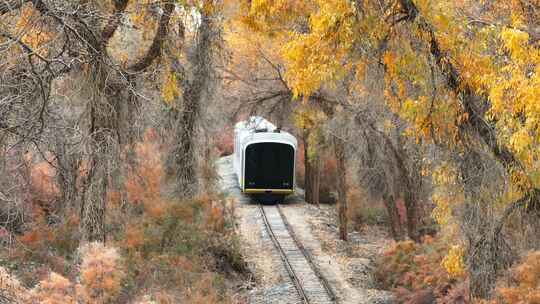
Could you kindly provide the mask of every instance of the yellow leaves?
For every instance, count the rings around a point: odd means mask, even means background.
[[[449,163],[446,162],[441,164],[432,171],[432,179],[435,190],[432,196],[435,207],[432,212],[432,216],[441,227],[445,228],[451,226],[453,215],[452,213],[455,208],[460,206],[464,200],[463,192],[457,180],[457,169]]]
[[[514,186],[521,192],[527,192],[529,188],[530,190],[531,188],[531,181],[529,177],[526,173],[521,170],[515,169],[513,170],[512,170],[510,178],[513,186]]]
[[[441,264],[451,276],[456,277],[463,277],[465,274],[464,253],[464,249],[458,245],[456,245],[451,247],[448,253],[441,263]]]
[[[456,182],[457,171],[456,170],[451,164],[445,162],[445,163],[441,164],[436,170],[434,170],[432,175],[433,181],[435,185],[450,185]]]
[[[299,108],[295,111],[294,116],[294,122],[296,126],[300,129],[305,129],[307,130],[315,128],[323,123],[327,119],[323,112],[307,106]]]
[[[519,61],[523,61],[527,60],[528,54],[525,47],[527,44],[529,39],[529,35],[525,32],[519,30],[506,28],[507,29],[502,30],[501,34],[501,38],[503,42],[505,47],[510,53],[514,59]]]
[[[140,1],[131,2],[128,6],[127,11],[130,12],[129,16],[135,27],[143,29],[148,28],[152,28],[155,26],[155,22],[156,18],[155,19],[149,9],[152,4],[152,0],[138,0]]]
[[[165,72],[164,78],[161,90],[161,94],[164,101],[170,106],[175,107],[174,100],[182,96],[182,92],[180,87],[178,85],[178,80],[175,72]]]
[[[498,35],[500,45],[504,59],[493,66],[492,71],[485,79],[483,83],[492,106],[487,114],[488,118],[497,122],[498,140],[504,145],[508,146],[524,167],[516,170],[511,176],[512,184],[516,186],[522,191],[526,191],[532,186],[530,174],[537,172],[540,168],[537,152],[540,146],[540,131],[539,127],[540,115],[540,105],[538,101],[540,86],[538,71],[530,68],[540,64],[540,52],[534,47],[529,44],[529,34],[514,28],[502,28]]]
[[[528,132],[525,128],[523,128],[513,134],[510,139],[510,144],[513,150],[517,152],[518,154],[523,152],[529,149],[532,142],[531,137]]]
[[[384,53],[383,58],[383,62],[387,68],[387,73],[390,73],[388,74],[393,75],[397,74],[396,64],[396,56],[393,52],[389,51],[388,51]]]
[[[494,67],[492,61],[490,57],[478,54],[471,52],[461,52],[458,56],[458,60],[462,73],[463,81],[480,93],[489,85],[493,84],[494,71]]]
[[[432,211],[432,216],[440,226],[446,226],[449,222],[449,221],[452,216],[452,210],[448,198],[442,195],[436,193],[431,197],[436,206]]]
[[[324,138],[321,131],[323,125],[327,118],[325,114],[321,111],[314,108],[309,105],[305,105],[296,109],[293,117],[295,125],[300,129],[304,131],[304,138],[307,142],[308,149],[306,159],[310,160],[314,158],[320,151],[319,142]]]
[[[345,61],[348,56],[354,41],[354,8],[348,1],[332,0],[330,1],[317,1],[319,8],[317,12],[309,17],[309,22],[311,31],[307,34],[292,34],[288,43],[283,47],[282,52],[287,67],[286,78],[293,90],[294,97],[310,95],[324,84],[329,83],[343,76],[351,67],[345,65]]]
[[[305,0],[297,0],[293,1],[287,0],[251,0],[253,1],[242,0],[242,9],[244,13],[242,20],[247,26],[256,31],[271,35],[286,30],[285,26],[293,22],[300,16],[306,16],[310,10],[309,7],[311,1]]]

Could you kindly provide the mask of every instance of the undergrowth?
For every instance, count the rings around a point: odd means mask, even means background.
[[[530,252],[504,276],[500,278],[491,300],[472,299],[469,293],[469,283],[465,272],[448,273],[454,268],[461,268],[465,266],[453,267],[449,264],[461,262],[449,259],[447,253],[453,250],[442,240],[427,236],[422,243],[415,243],[411,241],[398,242],[383,255],[377,263],[376,278],[383,288],[393,290],[396,296],[396,303],[413,304],[429,303],[444,304],[465,304],[469,303],[482,304],[540,304],[540,251]]]
[[[466,278],[462,276],[454,276],[449,274],[443,264],[448,248],[447,243],[441,240],[426,236],[420,244],[410,241],[398,242],[387,251],[378,261],[375,276],[385,289],[389,289],[395,292],[397,303],[411,304],[428,303],[439,303],[443,304],[458,303],[467,303],[468,295],[465,286]]]
[[[0,300],[5,298],[14,303],[201,303],[231,303],[237,289],[233,284],[245,280],[244,275],[247,270],[240,254],[238,241],[233,229],[231,204],[217,194],[208,193],[189,199],[179,199],[164,192],[164,171],[161,148],[149,137],[133,147],[134,162],[127,174],[121,178],[122,184],[108,194],[106,225],[108,238],[106,243],[81,243],[79,229],[79,216],[75,208],[64,206],[50,206],[59,202],[56,198],[43,203],[45,199],[55,194],[50,175],[34,175],[45,180],[37,183],[47,195],[40,194],[38,186],[33,189],[35,193],[27,203],[30,207],[31,215],[20,233],[10,232],[15,240],[9,247],[0,250]]]

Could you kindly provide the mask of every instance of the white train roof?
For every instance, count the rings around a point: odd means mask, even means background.
[[[271,142],[282,143],[292,145],[296,150],[297,146],[297,141],[295,137],[287,132],[283,131],[276,132],[277,127],[262,117],[258,116],[252,116],[247,120],[238,122],[235,126],[235,131],[240,140],[242,147],[246,148],[249,144],[265,142]]]

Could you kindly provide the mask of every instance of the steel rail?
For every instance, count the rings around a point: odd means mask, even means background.
[[[337,297],[335,293],[331,287],[328,281],[322,274],[318,266],[314,263],[313,258],[311,254],[303,245],[297,237],[278,203],[277,208],[279,213],[284,223],[286,228],[290,235],[293,240],[304,256],[314,272],[321,282],[325,289],[331,300],[337,303]]]
[[[334,291],[331,287],[328,281],[322,274],[320,270],[314,262],[311,254],[303,245],[297,237],[278,203],[275,206],[287,232],[296,246],[297,246],[300,252],[306,260],[310,267],[321,283],[325,291],[332,302],[337,303],[337,297]],[[279,252],[280,256],[291,279],[304,303],[308,304],[312,302],[307,295],[305,290],[293,267],[279,241],[275,234],[262,204],[258,203],[264,223],[267,230],[272,241]]]
[[[275,235],[266,215],[264,208],[260,203],[259,205],[260,210],[264,222],[270,237],[275,246],[278,250],[281,258],[290,277],[304,303],[309,304],[309,300],[301,283],[295,272],[277,238]]]

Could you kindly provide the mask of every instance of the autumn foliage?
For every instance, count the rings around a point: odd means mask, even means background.
[[[231,215],[230,204],[212,192],[189,200],[178,200],[167,194],[164,183],[163,149],[154,133],[151,129],[145,135],[142,141],[135,144],[131,155],[134,159],[121,190],[108,193],[107,223],[112,231],[111,240],[106,244],[93,242],[79,246],[79,216],[68,208],[61,222],[51,224],[41,208],[35,209],[32,221],[26,223],[24,232],[17,237],[20,247],[13,247],[8,256],[11,261],[18,264],[18,270],[0,268],[0,295],[22,304],[46,303],[50,304],[89,303],[175,303],[179,301],[191,303],[218,303],[227,302],[228,297],[225,291],[224,278],[231,269],[243,271],[244,266],[228,219]],[[55,184],[46,165],[35,167],[36,193],[51,193],[44,190]]]
[[[496,290],[495,300],[488,302],[482,302],[486,304],[533,304],[540,303],[540,251],[535,251],[529,253],[522,259],[520,263],[511,269],[511,273],[508,282],[501,282]]]
[[[116,249],[105,246],[99,243],[91,243],[82,247],[80,253],[81,262],[79,274],[76,281],[71,281],[67,278],[55,272],[51,272],[32,289],[28,289],[22,286],[20,282],[6,271],[4,268],[0,268],[0,292],[5,293],[7,298],[11,299],[15,303],[27,304],[42,303],[49,304],[74,303],[109,303],[115,299],[118,295],[123,277],[122,264],[120,257]]]
[[[121,289],[121,282],[125,275],[120,262],[121,257],[116,249],[112,248],[108,248],[98,243],[91,243],[81,248],[82,262],[80,268],[80,279],[81,285],[79,292],[85,303],[107,303],[112,301],[119,293]]]
[[[447,266],[452,265],[452,267],[459,267],[460,260],[447,260],[448,245],[444,241],[427,236],[420,244],[410,241],[398,242],[389,249],[379,261],[376,276],[384,286],[395,291],[398,303],[414,304],[431,302],[421,302],[427,299],[437,300],[437,303],[469,303],[467,290],[462,285],[467,278],[461,273],[455,274],[448,271]],[[461,302],[454,302],[450,299],[461,299]]]

